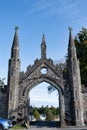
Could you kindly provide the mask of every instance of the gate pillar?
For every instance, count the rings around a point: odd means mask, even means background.
[[[61,95],[60,98],[59,102],[60,108],[60,127],[63,127],[61,128],[66,127],[65,116],[65,106],[64,99],[64,95]]]
[[[26,128],[29,128],[29,106],[28,102],[30,101],[27,100],[25,104],[26,104],[24,110],[24,120]]]

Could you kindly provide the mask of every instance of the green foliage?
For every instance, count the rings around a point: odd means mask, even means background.
[[[50,85],[47,87],[48,91],[49,94],[56,90],[56,88],[54,86]]]
[[[38,120],[40,119],[40,115],[38,111],[35,110],[33,114],[33,115],[37,121]]]
[[[43,106],[39,108],[35,107],[33,107],[31,106],[29,111],[30,113],[30,115],[35,115],[33,116],[37,119],[35,120],[39,120],[40,118],[40,114],[46,114],[47,119],[46,117],[47,122],[48,121],[52,121],[54,118],[58,117],[59,113],[59,107],[56,108],[52,106],[49,108],[48,105],[45,107],[43,107]]]
[[[15,125],[11,128],[14,129],[24,129],[25,127],[21,125]]]
[[[52,107],[50,108],[53,114],[53,115],[58,116],[59,114],[59,108],[57,107],[58,108]]]
[[[41,106],[41,108],[38,108],[39,113],[41,114],[45,114],[45,107]]]
[[[82,29],[77,35],[75,38],[75,43],[77,54],[77,56],[80,62],[80,69],[81,75],[82,85],[83,83],[86,87],[87,85],[87,29],[86,28],[82,28]]]
[[[47,110],[49,111],[46,111],[46,121],[53,121],[54,120],[54,116],[51,110]]]

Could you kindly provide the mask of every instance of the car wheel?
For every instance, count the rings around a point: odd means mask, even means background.
[[[0,124],[0,130],[3,130],[3,128]]]

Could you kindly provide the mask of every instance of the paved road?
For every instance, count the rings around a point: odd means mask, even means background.
[[[87,127],[79,128],[59,128],[59,123],[57,122],[33,122],[35,123],[31,123],[30,128],[27,130],[87,130]]]
[[[27,130],[87,130],[87,128],[50,128],[44,127],[38,128],[40,127],[35,127],[29,126],[31,127]]]

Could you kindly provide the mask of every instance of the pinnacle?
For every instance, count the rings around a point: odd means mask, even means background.
[[[42,39],[42,43],[45,42],[45,35],[43,33]]]
[[[15,28],[16,33],[18,29],[19,29],[17,25]]]
[[[69,31],[70,31],[74,30],[70,27],[68,27]]]

